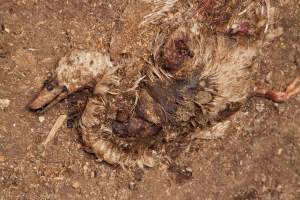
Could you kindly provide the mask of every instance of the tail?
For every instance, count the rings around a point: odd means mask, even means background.
[[[82,115],[79,124],[79,129],[82,135],[83,141],[87,147],[89,147],[98,159],[102,160],[110,164],[122,166],[123,168],[128,167],[133,167],[137,166],[141,168],[145,166],[150,167],[154,167],[154,159],[149,153],[145,151],[137,155],[134,151],[130,150],[129,151],[122,149],[121,145],[113,142],[109,138],[105,138],[107,131],[111,136],[112,132],[110,128],[105,128],[106,117],[105,117],[108,111],[106,104],[106,95],[110,93],[109,89],[111,85],[116,83],[117,77],[112,74],[108,74],[103,76],[102,80],[99,81],[94,91],[95,95],[90,98]]]

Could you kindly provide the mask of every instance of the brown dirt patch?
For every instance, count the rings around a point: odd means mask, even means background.
[[[65,125],[56,138],[47,148],[46,156],[42,156],[40,146],[59,115],[66,113],[67,104],[63,102],[43,115],[46,119],[40,123],[38,116],[28,111],[25,106],[30,101],[60,57],[72,49],[99,49],[108,47],[114,24],[122,12],[126,1],[112,1],[76,0],[70,1],[26,0],[0,0],[0,99],[10,99],[10,105],[0,112],[0,199],[146,199],[193,199],[206,200],[229,199],[239,200],[270,199],[296,200],[300,195],[300,100],[299,96],[284,104],[275,104],[265,99],[251,98],[244,109],[235,116],[233,124],[223,139],[199,142],[197,149],[184,153],[182,163],[169,169],[163,166],[158,169],[147,170],[143,173],[128,174],[121,169],[97,162],[93,156],[83,151],[80,137],[75,129],[68,129]],[[278,3],[282,20],[278,22],[285,30],[284,34],[263,50],[265,55],[255,78],[258,82],[282,89],[295,78],[295,74],[300,73],[300,35],[300,3],[296,0],[283,0]]]

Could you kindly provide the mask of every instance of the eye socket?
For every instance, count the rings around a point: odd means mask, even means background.
[[[63,91],[66,92],[68,91],[68,88],[65,86],[63,86]]]
[[[51,77],[47,79],[44,83],[44,89],[45,87],[48,91],[52,91],[56,86],[57,88],[58,84],[56,80]]]
[[[175,41],[175,46],[177,50],[178,53],[182,56],[193,57],[193,52],[191,52],[187,44],[184,40],[177,40],[179,41]]]
[[[54,88],[55,87],[51,84],[47,84],[46,87],[48,91],[52,91]]]

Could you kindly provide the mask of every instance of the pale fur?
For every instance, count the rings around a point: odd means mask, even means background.
[[[60,60],[56,69],[57,79],[60,85],[65,86],[71,93],[79,89],[83,86],[90,84],[90,82],[95,81],[103,74],[107,71],[113,71],[114,67],[111,62],[109,56],[95,51],[88,51],[76,50],[71,52],[71,54],[64,57]]]
[[[235,46],[231,46],[224,35],[208,35],[205,30],[200,29],[194,32],[195,22],[191,22],[185,26],[178,28],[172,37],[176,38],[176,37],[180,38],[189,35],[191,42],[188,43],[189,47],[193,52],[194,56],[192,59],[191,65],[185,66],[191,69],[196,69],[199,67],[204,66],[200,77],[199,82],[204,81],[208,82],[205,89],[213,95],[213,101],[203,106],[208,110],[205,110],[209,113],[215,114],[225,108],[227,103],[243,101],[249,94],[251,86],[251,70],[250,68],[257,54],[257,45],[249,46],[243,46],[239,44],[235,44]],[[153,50],[153,55],[156,60],[159,47],[161,47],[166,36],[162,35],[157,37]],[[163,78],[163,73],[158,76]]]
[[[168,12],[172,10],[172,9],[178,1],[179,0],[143,0],[143,1],[152,5],[153,7],[152,12],[143,17],[145,18],[143,20],[140,24],[140,26],[145,26],[150,24],[154,24],[160,21]]]
[[[134,167],[138,166],[138,167],[142,168],[145,166],[149,167],[153,167],[155,162],[153,157],[146,151],[142,152],[138,155],[136,155],[132,152],[126,152],[119,147],[119,145],[101,137],[105,129],[102,128],[104,123],[104,118],[106,111],[105,101],[104,101],[99,97],[95,96],[90,98],[88,103],[82,116],[80,120],[80,132],[81,130],[83,140],[86,146],[88,146],[96,156],[98,159],[103,160],[109,164],[122,166],[123,168]]]
[[[212,84],[212,92],[215,93],[215,98],[210,104],[210,112],[215,113],[225,108],[227,103],[234,102],[240,102],[244,100],[249,95],[251,84],[250,80],[251,76],[250,72],[251,72],[250,68],[253,63],[254,58],[256,57],[257,51],[255,47],[250,47],[236,46],[233,48],[229,48],[225,43],[224,38],[218,38],[217,46],[215,55],[212,61],[207,64],[204,69],[200,79],[208,79]],[[210,86],[207,87],[210,89]]]

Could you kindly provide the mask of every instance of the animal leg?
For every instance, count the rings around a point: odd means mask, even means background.
[[[290,84],[289,84],[285,91],[277,91],[265,89],[259,89],[255,91],[255,96],[263,97],[271,100],[275,102],[280,103],[288,101],[291,98],[296,95],[300,92],[300,76],[299,76]]]

